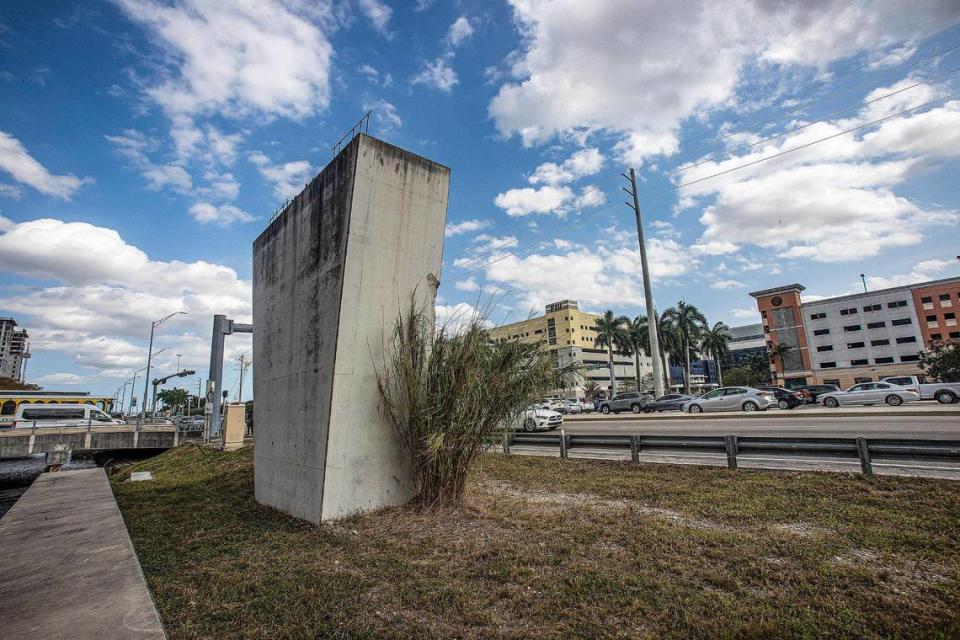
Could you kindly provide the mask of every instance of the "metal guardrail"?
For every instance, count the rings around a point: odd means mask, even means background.
[[[872,475],[872,458],[896,459],[960,461],[960,440],[897,439],[881,438],[790,438],[734,435],[716,436],[625,435],[615,434],[567,434],[562,431],[557,433],[504,432],[502,444],[504,453],[509,455],[513,446],[543,446],[556,447],[562,458],[566,458],[570,449],[586,448],[630,451],[633,462],[638,463],[640,453],[646,451],[681,450],[726,454],[728,467],[736,470],[738,454],[761,454],[772,455],[795,454],[811,456],[829,456],[859,460],[864,475]]]

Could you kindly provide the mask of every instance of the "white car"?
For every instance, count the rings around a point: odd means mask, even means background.
[[[543,408],[559,412],[562,412],[565,403],[560,399],[556,397],[548,397],[546,398],[542,398],[536,403]]]
[[[14,421],[14,428],[73,427],[118,425],[126,424],[123,420],[114,419],[102,411],[91,405],[81,404],[43,404],[23,403],[18,406]]]
[[[721,387],[689,400],[682,405],[681,410],[688,413],[698,413],[712,411],[742,411],[749,412],[767,409],[777,405],[776,397],[770,392],[748,387]]]
[[[584,407],[582,402],[576,399],[567,399],[563,401],[561,413],[568,414],[578,414],[584,412]]]
[[[846,390],[822,394],[818,399],[825,407],[834,408],[844,405],[870,405],[884,403],[890,406],[898,406],[908,402],[920,400],[919,394],[915,392],[896,385],[884,382],[867,382],[857,384]]]
[[[536,404],[528,407],[520,417],[518,427],[527,432],[532,432],[540,430],[553,430],[559,428],[563,423],[563,415],[556,411],[544,408]]]

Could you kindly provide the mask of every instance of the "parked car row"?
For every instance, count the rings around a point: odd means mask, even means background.
[[[960,395],[960,383],[923,383],[913,376],[884,379],[879,382],[863,382],[843,391],[834,385],[808,385],[794,389],[766,385],[755,388],[736,386],[718,388],[695,397],[677,393],[664,395],[659,398],[640,392],[627,392],[598,402],[597,409],[605,415],[629,411],[633,413],[648,413],[666,411],[682,411],[690,413],[713,411],[762,411],[774,407],[789,411],[805,404],[817,404],[830,408],[846,405],[866,405],[885,404],[892,407],[924,399],[936,400],[942,403],[956,402]],[[896,380],[907,384],[895,384]]]

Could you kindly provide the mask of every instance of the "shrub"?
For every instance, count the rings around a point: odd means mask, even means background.
[[[526,407],[556,384],[558,372],[549,356],[539,345],[512,341],[492,342],[485,328],[485,318],[479,314],[458,323],[456,332],[445,326],[435,330],[431,316],[412,305],[406,317],[400,315],[389,338],[382,367],[378,367],[377,377],[382,401],[382,410],[397,430],[412,458],[420,500],[425,507],[461,505],[468,473],[496,430],[512,424]],[[559,372],[566,376],[575,375],[573,368]]]

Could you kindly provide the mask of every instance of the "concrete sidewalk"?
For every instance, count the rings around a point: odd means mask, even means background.
[[[0,635],[9,638],[116,640],[125,639],[162,639],[166,637],[121,515],[104,471],[98,468],[41,475],[0,522]]]

